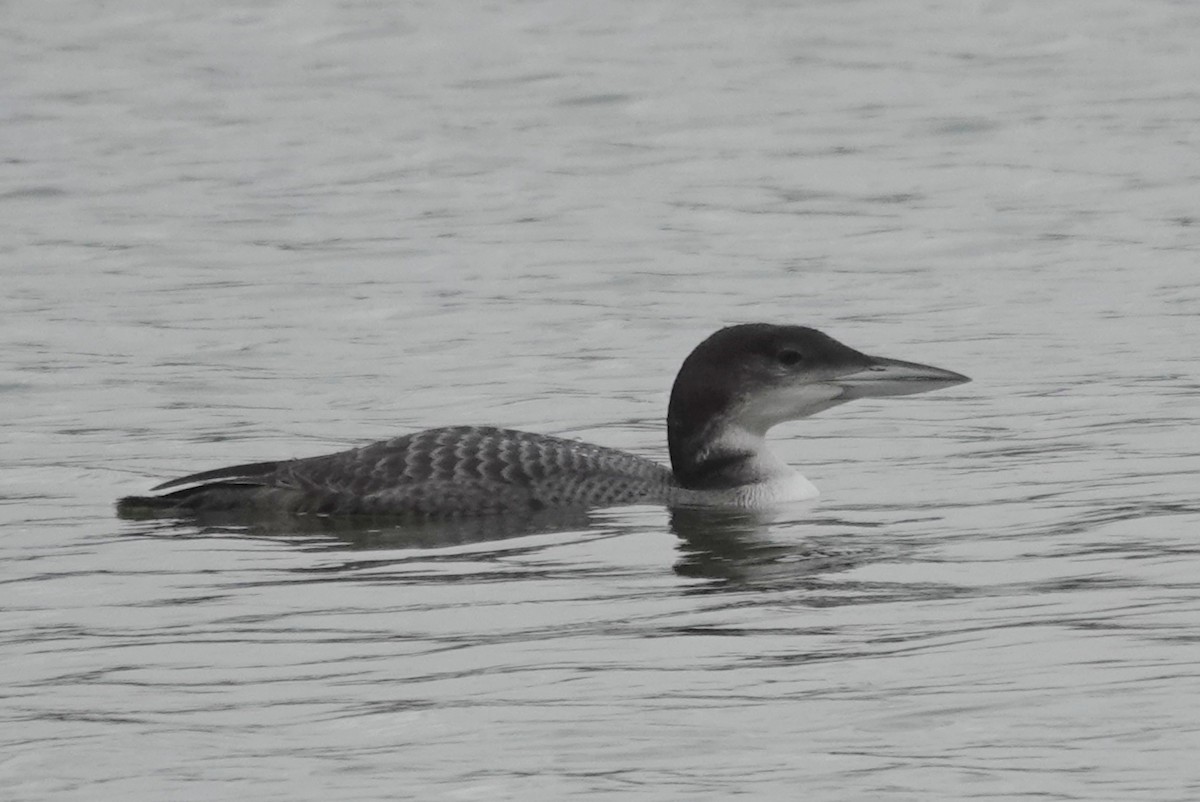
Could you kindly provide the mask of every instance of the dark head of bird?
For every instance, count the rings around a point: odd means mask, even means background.
[[[963,375],[925,365],[866,355],[810,327],[761,324],[737,325],[721,329],[699,344],[684,361],[673,386],[668,414],[668,439],[673,471],[684,487],[702,487],[712,462],[735,460],[753,444],[759,445],[766,432],[778,423],[805,417],[853,399],[919,393],[970,381]]]

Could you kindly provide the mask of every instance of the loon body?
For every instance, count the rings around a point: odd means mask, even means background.
[[[930,366],[865,355],[810,327],[746,324],[723,328],[699,344],[685,360],[672,388],[667,423],[671,467],[619,450],[550,436],[484,426],[459,426],[431,429],[324,456],[235,466],[190,475],[158,485],[153,491],[181,488],[159,496],[121,498],[117,512],[126,517],[201,515],[207,513],[413,516],[423,518],[486,515],[556,508],[590,508],[642,503],[755,508],[817,497],[817,488],[767,450],[765,432],[778,423],[801,418],[854,399],[918,393],[970,381],[966,376]]]

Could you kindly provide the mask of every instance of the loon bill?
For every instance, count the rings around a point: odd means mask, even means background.
[[[556,437],[483,426],[454,426],[423,431],[324,456],[240,465],[193,474],[158,485],[154,491],[187,486],[159,496],[120,498],[117,512],[124,517],[188,517],[211,513],[257,515],[373,515],[433,518],[524,512],[554,508],[589,508],[644,503],[758,508],[817,497],[817,488],[767,450],[765,435],[776,424],[805,417],[853,399],[915,394],[968,382],[968,376],[930,366],[863,354],[810,327],[746,324],[723,328],[699,344],[684,361],[672,388],[667,423],[671,468],[627,452]]]

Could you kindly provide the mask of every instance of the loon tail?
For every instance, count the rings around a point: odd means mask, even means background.
[[[159,496],[127,496],[119,499],[116,506],[118,516],[127,519],[142,519],[183,516],[191,516],[202,510],[217,511],[241,510],[253,505],[256,495],[262,493],[262,488],[256,485],[217,482],[195,487],[187,488]]]
[[[129,496],[119,499],[116,506],[118,517],[133,519],[172,517],[192,517],[201,512],[226,512],[251,510],[260,504],[264,497],[290,498],[294,493],[269,487],[266,479],[282,464],[279,460],[233,466],[189,475],[162,483],[151,489],[156,491],[188,484],[196,485],[157,496]]]

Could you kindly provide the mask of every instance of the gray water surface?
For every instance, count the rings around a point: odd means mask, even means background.
[[[0,10],[0,282],[0,666],[0,782],[5,800],[639,799],[1193,800],[1200,796],[1200,441],[1198,437],[1200,9],[1188,2],[447,3],[135,3],[9,3]],[[432,425],[482,422],[584,439],[666,460],[663,418],[672,375],[689,348],[722,324],[756,320],[810,324],[868,352],[966,372],[974,383],[919,397],[857,402],[775,431],[774,448],[822,489],[822,499],[765,516],[683,514],[650,507],[605,510],[530,534],[488,525],[422,530],[206,527],[115,520],[112,501],[174,475],[240,462],[317,454]]]

